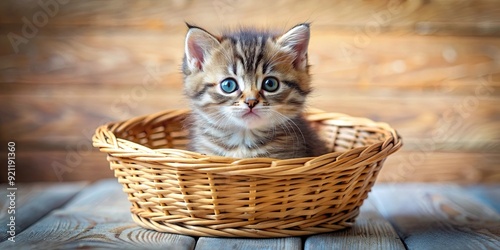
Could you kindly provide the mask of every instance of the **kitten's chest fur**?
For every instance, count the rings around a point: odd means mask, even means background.
[[[322,142],[312,130],[301,116],[295,118],[281,124],[276,124],[275,126],[261,129],[247,129],[222,125],[208,121],[199,116],[194,115],[191,119],[191,140],[188,148],[193,151],[200,152],[210,155],[222,155],[227,157],[242,158],[268,157],[282,159],[306,157],[320,155],[326,153],[327,151]]]
[[[212,138],[208,137],[207,140],[219,140],[219,145],[215,145],[214,147],[209,147],[213,150],[217,150],[216,146],[220,147],[217,151],[224,151],[223,155],[230,157],[241,158],[249,157],[253,158],[256,157],[269,156],[270,149],[266,146],[270,141],[274,139],[274,135],[270,134],[266,131],[253,131],[249,129],[248,129],[238,131],[236,130],[230,130],[226,131],[222,137],[218,138]],[[207,150],[208,148],[204,149]]]

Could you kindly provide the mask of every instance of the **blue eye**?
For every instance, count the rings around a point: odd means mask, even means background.
[[[263,80],[262,85],[262,89],[263,89],[268,92],[275,92],[279,87],[279,83],[277,79],[273,77],[267,77]]]
[[[226,78],[228,79],[223,80],[220,85],[221,89],[226,93],[232,93],[237,90],[238,90],[238,86],[235,80],[231,78]]]

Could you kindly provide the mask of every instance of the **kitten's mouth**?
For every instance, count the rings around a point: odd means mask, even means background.
[[[246,112],[242,115],[242,118],[248,118],[246,119],[251,118],[249,119],[254,118],[260,118],[260,116],[253,111],[251,110],[250,110]]]
[[[260,112],[256,112],[256,110],[246,110],[241,116],[240,120],[243,124],[244,128],[250,129],[257,128],[264,126],[265,126],[268,121],[267,120],[262,118]]]

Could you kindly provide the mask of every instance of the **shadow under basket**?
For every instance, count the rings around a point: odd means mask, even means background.
[[[279,237],[308,235],[334,231],[352,226],[362,204],[367,197],[386,158],[402,146],[401,137],[388,124],[375,122],[365,118],[357,118],[337,113],[327,113],[316,110],[307,112],[306,118],[327,144],[332,153],[315,157],[280,160],[268,158],[255,158],[241,159],[202,155],[185,149],[189,139],[183,123],[190,110],[170,110],[98,127],[93,138],[93,145],[107,154],[110,166],[132,205],[131,210],[133,220],[142,227],[158,231],[196,236],[235,237]]]

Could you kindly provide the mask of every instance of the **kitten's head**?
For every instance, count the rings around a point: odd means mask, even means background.
[[[255,129],[272,126],[287,122],[301,113],[307,94],[311,91],[308,71],[307,50],[310,35],[309,24],[300,24],[283,34],[275,34],[268,32],[259,32],[252,30],[242,30],[220,36],[215,36],[198,27],[190,26],[185,41],[185,55],[183,65],[185,92],[191,100],[191,105],[194,112],[205,117],[207,121],[229,124],[242,128]]]

